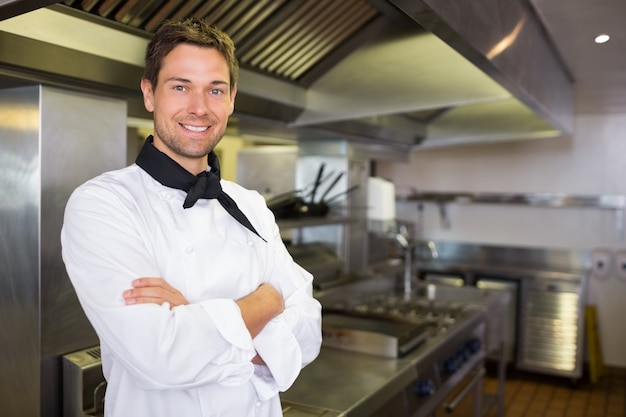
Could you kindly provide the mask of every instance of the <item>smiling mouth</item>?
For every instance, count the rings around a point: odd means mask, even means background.
[[[196,126],[181,124],[184,128],[193,132],[203,132],[209,129],[209,127],[207,126]]]

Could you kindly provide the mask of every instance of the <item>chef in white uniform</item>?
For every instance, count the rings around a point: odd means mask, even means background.
[[[312,276],[293,261],[282,241],[274,217],[260,194],[220,178],[217,157],[213,151],[225,132],[227,121],[234,109],[238,68],[231,39],[216,28],[196,19],[165,22],[158,30],[146,51],[146,69],[141,84],[146,109],[154,114],[154,133],[146,141],[134,165],[98,176],[77,188],[68,201],[61,237],[65,266],[83,308],[100,339],[103,369],[107,382],[105,413],[106,417],[245,417],[252,416],[273,417],[282,416],[279,393],[289,388],[303,367],[315,359],[321,346],[321,306],[312,296]]]

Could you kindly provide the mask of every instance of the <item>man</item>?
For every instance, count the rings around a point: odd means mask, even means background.
[[[302,368],[318,355],[321,342],[321,306],[312,296],[312,276],[293,262],[282,241],[277,226],[261,195],[219,178],[219,165],[213,150],[225,132],[228,116],[233,113],[238,70],[232,42],[224,33],[200,20],[166,21],[156,33],[146,52],[146,70],[140,84],[146,109],[154,114],[154,130],[132,166],[103,174],[78,187],[68,201],[61,236],[64,262],[83,309],[100,338],[103,370],[108,383],[105,402],[106,417],[282,416],[279,393],[290,387]]]

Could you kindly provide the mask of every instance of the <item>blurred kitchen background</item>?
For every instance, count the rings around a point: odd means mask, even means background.
[[[412,246],[411,272],[415,280],[450,287],[495,288],[509,297],[509,324],[505,360],[509,367],[576,380],[586,376],[591,362],[626,369],[626,338],[621,320],[626,314],[626,240],[624,226],[626,162],[626,59],[624,54],[626,2],[616,0],[559,2],[555,0],[468,0],[228,1],[68,0],[64,2],[17,0],[0,3],[0,366],[0,415],[57,417],[72,399],[63,398],[72,364],[61,357],[99,343],[78,305],[61,262],[59,236],[64,205],[72,190],[91,176],[132,163],[152,124],[143,107],[139,87],[145,46],[163,18],[191,15],[209,18],[235,39],[241,70],[235,113],[218,149],[224,177],[261,192],[275,208],[284,238],[295,258],[316,275],[316,289],[322,295],[381,271],[402,281],[407,253],[400,239],[407,238]],[[530,345],[546,339],[531,339],[539,299],[557,310],[551,320],[571,320],[572,352],[535,352]],[[598,350],[589,353],[588,306],[598,322],[593,331]],[[607,43],[594,44],[595,36],[607,33],[612,37]]]

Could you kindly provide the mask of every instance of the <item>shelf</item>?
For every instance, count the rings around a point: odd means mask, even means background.
[[[454,203],[461,204],[497,204],[520,205],[561,208],[570,207],[583,207],[619,210],[626,208],[626,196],[622,195],[600,195],[596,196],[582,195],[573,195],[549,193],[528,193],[520,194],[498,193],[471,193],[449,192],[416,192],[404,197],[397,197],[398,201],[432,202],[442,204]]]
[[[575,195],[555,193],[474,193],[452,192],[421,192],[415,191],[408,196],[396,196],[396,201],[403,202],[430,202],[438,205],[442,222],[446,228],[450,227],[446,208],[448,204],[482,204],[513,205],[533,207],[560,208],[587,208],[607,210],[613,210],[615,214],[616,229],[618,239],[623,240],[624,236],[624,211],[626,207],[626,195]]]

